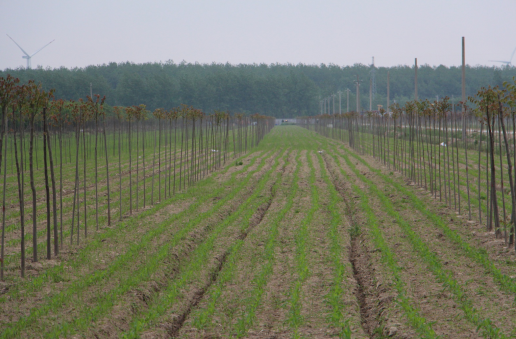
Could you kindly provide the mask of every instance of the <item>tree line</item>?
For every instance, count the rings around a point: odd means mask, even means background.
[[[360,64],[351,66],[290,64],[204,64],[168,61],[164,63],[114,63],[70,69],[65,68],[7,69],[0,72],[0,77],[5,77],[9,74],[25,83],[32,79],[46,90],[55,89],[54,97],[66,100],[77,100],[90,94],[90,83],[94,92],[106,97],[106,106],[128,106],[144,104],[150,111],[160,107],[168,109],[184,104],[199,108],[205,112],[224,111],[254,113],[283,118],[312,115],[319,111],[319,99],[350,88],[350,108],[355,106],[355,82],[357,74],[361,80],[360,93],[361,107],[369,108],[369,85],[371,66]],[[461,95],[461,67],[432,66],[423,65],[418,68],[418,98],[431,99],[456,96],[457,102]],[[414,98],[414,67],[410,66],[376,67],[376,93],[372,105],[386,105],[387,81],[387,72],[390,72],[390,99],[402,104]],[[516,67],[497,68],[482,66],[466,66],[466,95],[475,95],[477,88],[500,85],[516,76]],[[342,106],[344,111],[346,95],[343,91]]]

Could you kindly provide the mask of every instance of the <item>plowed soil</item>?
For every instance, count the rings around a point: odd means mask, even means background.
[[[275,128],[237,164],[229,159],[224,167],[195,184],[195,188],[175,195],[93,234],[92,238],[78,246],[70,245],[56,259],[29,264],[26,279],[12,278],[0,283],[0,338],[410,338],[516,338],[516,269],[514,252],[476,223],[448,208],[422,189],[369,156],[357,152],[346,145],[297,126],[283,126]]]

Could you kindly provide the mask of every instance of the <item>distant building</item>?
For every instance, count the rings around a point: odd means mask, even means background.
[[[296,119],[294,118],[290,118],[292,119],[275,119],[275,125],[291,125],[296,124]]]

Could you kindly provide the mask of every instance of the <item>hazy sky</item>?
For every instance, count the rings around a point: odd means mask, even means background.
[[[419,64],[441,65],[461,65],[461,37],[466,36],[466,63],[473,65],[499,65],[488,60],[508,60],[516,45],[516,0],[490,0],[377,1],[365,0],[345,1],[261,0],[189,1],[73,0],[0,0],[0,69],[25,67],[26,62],[17,46],[5,34],[9,34],[30,55],[55,38],[53,43],[32,58],[32,67],[40,66],[55,68],[63,66],[70,68],[124,61],[137,63],[165,61],[211,63],[291,63],[352,65],[356,63],[369,64],[373,55],[378,66],[388,66],[412,64],[417,56]]]

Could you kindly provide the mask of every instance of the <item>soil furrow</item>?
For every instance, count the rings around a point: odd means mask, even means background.
[[[157,245],[159,244],[155,244],[156,246],[148,247],[149,250],[153,248],[155,249],[160,248]],[[142,260],[146,258],[145,257],[139,256],[140,259],[138,260]],[[99,286],[95,286],[94,289],[96,289],[100,288]],[[131,274],[131,271],[129,270],[126,272],[129,274]],[[75,312],[70,313],[68,312],[67,314],[73,315],[74,313]],[[124,244],[129,244],[131,243],[124,242]],[[178,253],[178,255],[181,255],[181,253]],[[162,239],[162,240],[167,238],[166,237]],[[121,234],[123,235],[125,232]],[[88,309],[87,307],[84,309]],[[41,316],[40,319],[42,319]]]
[[[222,270],[226,262],[227,257],[231,254],[229,249],[224,252],[220,258],[217,258],[218,264],[215,270],[210,274],[210,278],[206,284],[199,290],[195,293],[193,299],[190,300],[185,311],[170,324],[164,324],[162,325],[166,330],[171,339],[177,337],[183,326],[186,320],[194,308],[196,308],[199,303],[203,298],[208,289],[217,281],[219,274]],[[255,227],[262,221],[270,206],[275,195],[275,182],[270,186],[269,193],[270,197],[267,202],[261,205],[253,215],[250,220],[249,225],[246,229],[243,229],[237,237],[238,240],[245,240],[247,236],[252,230]]]
[[[425,241],[430,250],[438,256],[446,268],[461,285],[465,294],[471,301],[471,306],[481,310],[484,316],[491,320],[496,326],[502,329],[507,333],[511,333],[514,329],[514,324],[506,319],[514,319],[516,315],[516,309],[510,304],[513,298],[510,293],[500,291],[499,287],[488,274],[486,274],[481,266],[463,255],[458,247],[447,239],[440,230],[432,226],[430,221],[421,213],[407,206],[407,199],[399,194],[396,189],[390,186],[360,163],[356,167],[379,188],[386,192],[402,217],[412,225],[412,229]]]
[[[369,250],[365,245],[363,241],[363,235],[360,230],[360,226],[354,217],[352,216],[356,214],[354,207],[349,200],[349,191],[337,180],[338,174],[332,168],[326,154],[323,157],[331,179],[335,188],[342,198],[346,207],[345,216],[348,221],[351,238],[351,245],[349,251],[349,256],[353,271],[353,275],[357,283],[357,287],[355,290],[355,295],[359,303],[362,325],[366,333],[372,338],[376,337],[383,333],[383,326],[382,307],[389,307],[380,303],[380,294],[375,283],[378,279],[375,274],[371,265],[372,261],[369,255]]]

